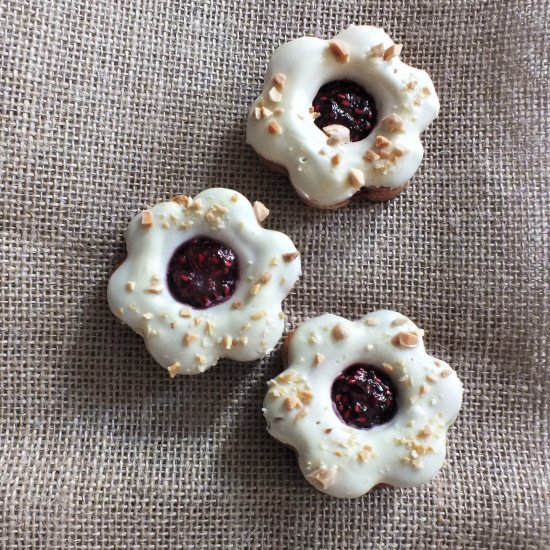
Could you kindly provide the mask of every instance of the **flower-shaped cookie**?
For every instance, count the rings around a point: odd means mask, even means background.
[[[433,478],[444,463],[447,430],[457,415],[461,405],[462,387],[454,371],[445,363],[430,356],[425,351],[422,338],[423,334],[409,319],[393,311],[383,310],[374,312],[355,322],[334,315],[326,314],[306,322],[287,338],[288,368],[269,383],[263,409],[271,435],[296,450],[302,472],[308,481],[321,491],[337,497],[359,497],[378,484],[398,486],[416,486]]]
[[[151,354],[171,375],[200,373],[214,365],[222,356],[244,362],[257,359],[271,351],[282,335],[284,324],[281,302],[288,294],[301,273],[299,254],[290,239],[282,233],[264,229],[259,224],[269,212],[259,201],[253,205],[242,195],[229,189],[217,188],[203,191],[194,198],[179,196],[142,212],[131,221],[126,234],[128,257],[110,278],[108,289],[108,300],[113,313],[142,335]]]
[[[423,149],[419,135],[439,113],[439,102],[432,82],[427,73],[404,64],[399,58],[401,45],[395,44],[382,29],[369,26],[351,26],[330,40],[303,37],[283,45],[276,50],[269,63],[263,91],[250,110],[247,125],[247,140],[270,167],[287,172],[297,193],[309,204],[323,208],[343,207],[358,192],[371,200],[386,200],[395,196],[404,189],[422,161]]]

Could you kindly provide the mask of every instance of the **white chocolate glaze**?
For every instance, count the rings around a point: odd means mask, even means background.
[[[458,414],[462,398],[462,386],[456,374],[445,362],[435,359],[426,353],[422,339],[423,331],[401,314],[381,309],[353,322],[331,314],[321,315],[302,324],[292,336],[288,352],[288,369],[269,382],[263,410],[270,435],[296,449],[301,470],[308,481],[321,491],[337,497],[348,498],[361,496],[378,484],[398,486],[416,486],[431,480],[442,466],[445,458],[446,432]],[[359,429],[346,425],[335,410],[331,397],[332,383],[344,369],[358,362],[377,367],[393,379],[398,391],[398,411],[388,423],[369,429]]]
[[[251,108],[247,123],[247,140],[264,159],[286,167],[293,185],[299,195],[309,203],[325,208],[334,207],[346,202],[362,187],[398,188],[404,186],[416,171],[422,159],[423,149],[419,135],[439,113],[439,102],[432,81],[426,72],[406,65],[399,58],[400,49],[382,29],[370,26],[351,26],[334,37],[331,41],[310,37],[303,37],[285,44],[277,49],[270,60],[265,78],[264,89]],[[359,84],[374,97],[378,111],[378,123],[369,136],[363,140],[351,143],[337,142],[331,145],[327,135],[314,124],[311,109],[312,101],[320,87],[327,82],[343,79],[352,80]],[[382,147],[377,142],[378,135],[391,142]],[[332,159],[339,154],[338,161]]]
[[[271,351],[282,335],[285,320],[280,305],[301,274],[300,258],[291,240],[282,233],[261,228],[252,205],[243,195],[229,189],[217,188],[203,191],[193,199],[182,196],[159,204],[137,215],[130,223],[126,233],[128,257],[111,277],[108,287],[108,300],[112,312],[143,337],[152,356],[174,376],[178,374],[198,374],[213,366],[222,356],[242,362],[262,357]],[[206,309],[195,309],[174,299],[167,286],[167,266],[175,250],[184,242],[198,236],[205,236],[223,242],[235,251],[239,260],[240,277],[235,293],[228,301]],[[267,208],[255,208],[265,217]]]

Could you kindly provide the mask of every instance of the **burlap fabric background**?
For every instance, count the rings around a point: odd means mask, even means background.
[[[228,1],[0,0],[0,168],[2,240],[0,434],[0,547],[7,549],[131,548],[434,549],[540,549],[549,547],[548,450],[549,275],[548,270],[548,59],[549,5],[541,0],[492,1],[397,1],[348,2]],[[292,453],[268,437],[260,409],[266,381],[280,369],[280,353],[251,364],[222,363],[201,377],[170,379],[149,357],[140,339],[111,315],[105,299],[107,277],[124,256],[123,230],[138,210],[178,193],[192,193],[220,183],[266,203],[272,211],[267,226],[287,232],[303,253],[304,277],[285,304],[289,328],[326,310],[353,318],[377,307],[396,308],[426,328],[428,350],[453,364],[466,387],[464,408],[450,435],[448,464],[433,482],[419,489],[382,489],[350,502],[317,494],[300,476]],[[353,21],[382,25],[404,46],[403,60],[429,70],[440,93],[442,113],[425,138],[427,153],[411,190],[388,205],[357,204],[338,212],[315,211],[298,201],[285,178],[266,172],[245,142],[245,113],[259,90],[270,52],[284,41],[310,33],[327,38]]]

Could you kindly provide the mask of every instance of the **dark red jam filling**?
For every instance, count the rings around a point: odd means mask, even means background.
[[[374,98],[359,85],[354,82],[346,80],[330,81],[321,87],[317,93],[312,103],[315,112],[320,113],[314,122],[321,130],[325,127],[334,124],[345,126],[350,130],[350,138],[352,142],[360,141],[368,136],[376,125],[377,113]]]
[[[225,302],[232,296],[236,289],[239,277],[239,265],[238,258],[234,250],[220,242],[206,237],[198,237],[185,242],[177,248],[169,262],[167,274],[168,286],[173,297],[178,301],[197,309],[205,309]]]
[[[331,393],[333,403],[342,421],[348,425],[361,429],[368,429],[385,423],[391,420],[397,412],[397,390],[395,385],[389,377],[369,365],[355,364],[343,371],[333,382]]]

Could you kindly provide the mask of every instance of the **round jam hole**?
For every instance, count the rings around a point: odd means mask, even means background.
[[[168,286],[173,297],[178,301],[197,309],[205,309],[227,301],[235,292],[239,276],[239,265],[238,258],[234,250],[220,242],[206,237],[198,237],[185,242],[177,248],[169,262],[167,276]]]
[[[314,111],[320,114],[314,121],[318,128],[322,129],[327,126],[335,124],[347,127],[350,131],[350,138],[352,142],[360,141],[370,134],[377,122],[377,113],[374,98],[355,82],[344,80],[327,82],[318,91],[312,103]]]
[[[334,381],[332,386],[331,395],[335,408],[342,421],[348,425],[361,429],[367,429],[386,423],[393,418],[397,410],[397,390],[392,380],[387,376],[369,365],[355,364],[343,371]]]

